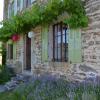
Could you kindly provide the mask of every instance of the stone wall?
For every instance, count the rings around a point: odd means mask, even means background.
[[[52,44],[52,37],[48,42],[48,47],[49,53],[48,51],[49,57],[48,62],[42,62],[41,57],[42,54],[41,53],[42,48],[41,43],[42,43],[41,34],[41,30],[42,30],[40,26],[34,29],[33,28],[34,35],[31,39],[31,66],[33,74],[37,74],[50,73],[58,75],[59,77],[63,77],[72,80],[82,80],[86,78],[88,73],[90,72],[94,73],[98,75],[100,75],[100,24],[100,0],[85,0],[85,5],[86,13],[89,18],[89,24],[87,28],[82,29],[82,54],[83,62],[79,64],[72,64],[61,62],[52,62],[52,52],[53,46],[49,44]],[[17,61],[18,61],[22,62],[21,63],[22,72],[24,69],[25,60],[24,44],[25,40],[24,39],[20,39],[20,41],[18,43],[17,50],[18,48],[17,55],[18,56]],[[50,26],[48,36],[50,37],[49,35],[52,34],[52,27]],[[58,21],[59,21],[65,17],[61,18],[61,17],[65,15],[61,15],[59,19]],[[53,22],[56,23],[57,21]]]
[[[88,73],[91,72],[96,74],[94,75],[100,75],[100,0],[85,0],[85,2],[86,6],[85,4],[86,13],[89,19],[89,24],[87,28],[83,29],[82,30],[82,50],[83,62],[80,64],[78,64],[70,65],[69,72],[70,76],[73,76],[74,79],[85,79],[83,78],[87,77]]]
[[[90,65],[95,67],[93,68],[98,70],[96,71],[99,71],[100,74],[100,0],[88,0],[86,3],[86,7],[85,5],[87,15],[89,18],[89,23],[88,28],[85,29],[82,35],[83,39],[83,43],[84,57],[84,61],[86,64],[90,64]]]
[[[8,18],[8,4],[9,0],[4,0],[4,6],[3,10],[4,8],[3,13],[3,18],[4,20]]]
[[[100,50],[99,52],[100,48],[100,0],[88,0],[88,2],[87,2],[85,7],[86,9],[87,14],[89,18],[89,23],[88,28],[84,31],[82,35],[83,39],[83,43],[84,55],[84,61],[88,63],[90,63],[94,65],[96,65],[94,64],[100,65]]]
[[[33,50],[35,55],[34,57],[33,55],[33,59],[34,59],[36,55],[37,57],[35,61],[36,61],[33,66],[33,70],[38,69],[37,73],[44,72],[49,72],[57,74],[60,76],[64,76],[63,75],[67,78],[75,80],[82,80],[87,77],[88,73],[94,73],[98,75],[100,75],[100,24],[100,0],[85,0],[85,5],[86,13],[89,19],[89,24],[87,28],[82,29],[82,54],[83,62],[79,64],[71,64],[65,63],[51,62],[51,59],[49,59],[49,62],[45,63],[41,63],[41,35],[37,32],[34,39],[35,39],[35,49]],[[51,48],[49,49],[52,49],[52,45],[50,46]],[[38,61],[38,57],[40,58]],[[37,52],[38,56],[36,54]],[[51,33],[50,31],[49,34]],[[34,72],[36,72],[35,70]],[[52,56],[52,53],[51,54]]]
[[[15,44],[15,49],[12,51],[15,52],[14,56],[13,54],[13,59],[7,59],[7,66],[11,68],[13,68],[14,72],[17,73],[21,73],[22,72],[24,68],[22,67],[24,66],[23,63],[24,53],[23,55],[24,51],[24,47],[23,49],[24,45],[23,36],[20,36],[20,40],[13,44]],[[15,50],[16,51],[14,51],[14,50]]]
[[[38,69],[42,68],[41,67],[41,47],[42,49],[41,45],[41,41],[42,43],[41,38],[41,27],[36,27],[38,28],[33,29],[34,35],[32,39],[31,40],[31,67],[34,74]]]

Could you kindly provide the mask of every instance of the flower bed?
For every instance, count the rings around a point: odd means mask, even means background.
[[[44,76],[32,78],[30,81],[20,85],[21,86],[18,86],[14,91],[7,93],[9,94],[5,93],[4,93],[0,95],[1,97],[3,94],[3,99],[0,99],[1,100],[99,100],[100,96],[100,89],[99,80],[97,84],[93,83],[95,84],[85,81],[81,83],[76,82],[72,83],[73,82],[68,82],[65,80],[58,78],[55,77],[50,75],[51,76],[47,75],[49,76]]]

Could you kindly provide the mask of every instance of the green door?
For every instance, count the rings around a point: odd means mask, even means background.
[[[46,26],[42,27],[42,61],[44,62],[48,61],[48,25],[44,25]]]

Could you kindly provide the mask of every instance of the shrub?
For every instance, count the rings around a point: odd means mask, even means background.
[[[10,80],[11,76],[11,74],[9,70],[6,66],[1,65],[0,68],[0,84],[4,84],[6,82]]]
[[[0,53],[2,56],[2,64],[5,65],[6,65],[6,49],[3,43],[1,48],[0,46],[0,51],[1,49]]]

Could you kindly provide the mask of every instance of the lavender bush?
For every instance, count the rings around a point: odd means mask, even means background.
[[[54,76],[48,75],[43,75],[45,76],[36,77],[32,78],[29,82],[22,84],[13,91],[11,96],[8,96],[10,97],[4,100],[100,100],[100,86],[99,81],[100,83],[99,79],[95,80],[96,81],[87,80],[87,79],[80,83],[78,82],[67,82],[67,81],[60,78],[58,78]]]

